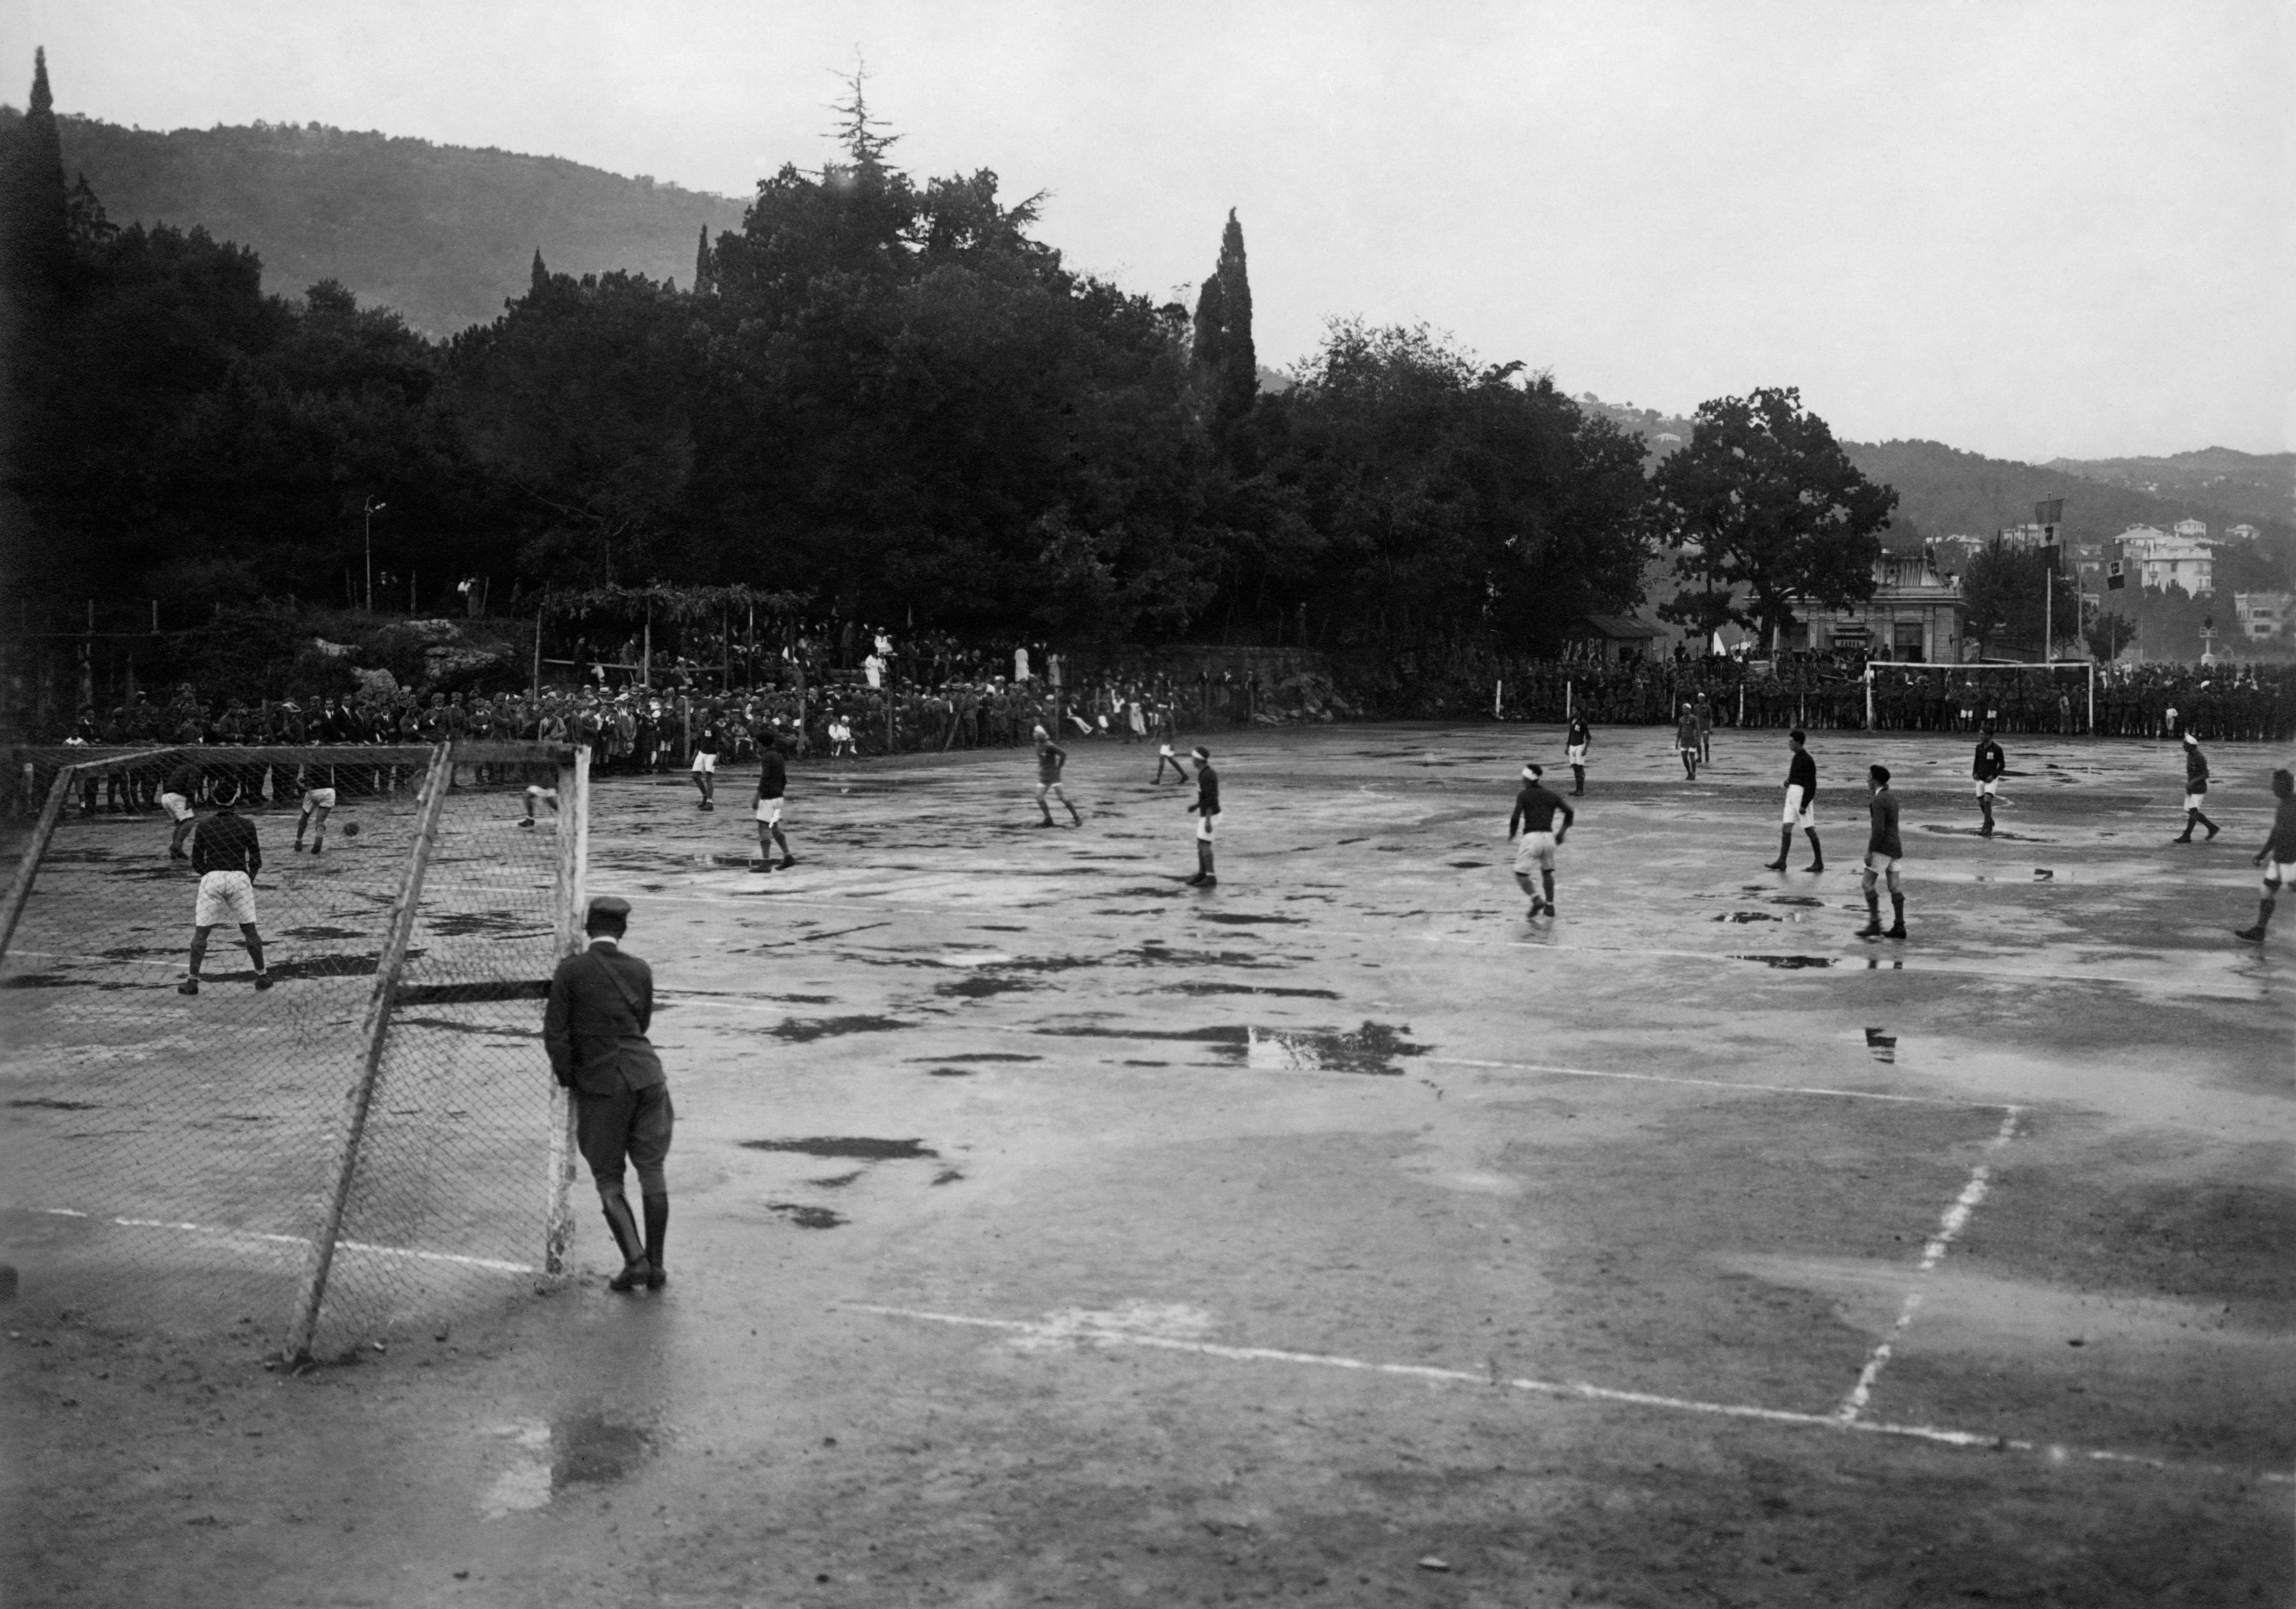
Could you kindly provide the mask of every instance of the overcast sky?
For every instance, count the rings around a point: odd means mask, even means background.
[[[1566,390],[1675,411],[1760,385],[1793,385],[1848,437],[1925,437],[2018,459],[2296,446],[2296,0],[2145,0],[1524,4],[977,0],[14,0],[0,15],[5,99],[20,106],[34,44],[46,45],[61,109],[151,128],[304,120],[551,155],[741,196],[782,161],[820,162],[840,70],[865,52],[872,108],[905,136],[896,154],[915,173],[995,168],[1010,194],[1050,192],[1041,233],[1075,264],[1160,297],[1208,274],[1229,207],[1245,226],[1261,361],[1280,366],[1310,352],[1328,315],[1435,325],[1485,357],[1550,369]]]

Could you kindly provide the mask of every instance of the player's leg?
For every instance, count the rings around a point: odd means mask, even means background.
[[[1210,887],[1217,884],[1214,842],[1215,830],[1212,816],[1201,813],[1198,817],[1197,842],[1200,867],[1200,886]]]
[[[178,993],[195,996],[199,992],[199,979],[213,924],[195,925],[189,950],[186,976],[178,986]]]
[[[254,985],[258,990],[266,990],[273,984],[266,966],[264,946],[257,924],[251,920],[241,923],[242,938],[250,957],[255,972]]]
[[[312,804],[307,794],[300,809],[295,831],[292,851],[299,854],[304,848],[304,837],[313,813]]]
[[[1806,808],[1801,814],[1801,822],[1805,835],[1808,840],[1813,856],[1812,862],[1807,870],[1814,874],[1824,870],[1822,848],[1818,833],[1814,823],[1814,813]]]
[[[1868,912],[1868,922],[1857,935],[1862,938],[1872,939],[1882,936],[1882,928],[1879,914],[1879,877],[1874,864],[1874,858],[1870,853],[1861,874],[1861,889]]]
[[[2278,862],[2267,862],[2255,924],[2247,929],[2236,930],[2236,937],[2260,943],[2267,937],[2269,923],[2274,913],[2282,880]]]
[[[1036,792],[1036,801],[1039,807],[1041,821],[1037,824],[1040,827],[1052,827],[1055,824],[1047,802],[1052,788],[1051,784],[1040,782]]]
[[[195,816],[188,798],[180,793],[164,792],[160,796],[162,806],[173,820],[174,824],[168,854],[171,860],[189,858],[184,846],[195,826]]]
[[[1788,858],[1792,853],[1792,838],[1796,819],[1799,813],[1800,788],[1789,787],[1780,831],[1780,846],[1776,859],[1766,864],[1766,869],[1783,872],[1788,869]]]
[[[1994,813],[1994,796],[1992,788],[1986,783],[1978,783],[1977,788],[1977,800],[1982,815],[1981,836],[1991,837],[1996,829]]]
[[[2199,813],[2196,797],[2187,795],[2185,801],[2185,821],[2183,832],[2171,841],[2175,843],[2188,844],[2192,842],[2193,831],[2198,821]]]
[[[2204,808],[2200,807],[2200,802],[2196,801],[2192,814],[2194,822],[2205,829],[2208,840],[2212,840],[2221,829],[2205,813]]]
[[[306,809],[312,824],[311,853],[316,855],[323,853],[327,821],[334,804],[332,789],[319,793],[307,801]],[[298,837],[299,842],[302,831],[299,823]]]
[[[1071,817],[1072,826],[1080,827],[1082,817],[1075,804],[1069,797],[1061,785],[1055,784],[1052,790],[1061,800]]]
[[[1513,873],[1514,879],[1529,903],[1529,915],[1535,918],[1542,910],[1543,902],[1540,886],[1535,882],[1531,871],[1517,869]]]
[[[1905,902],[1897,862],[1892,858],[1887,866],[1886,878],[1893,914],[1892,925],[1885,935],[1889,938],[1901,940],[1906,937],[1904,916]]]

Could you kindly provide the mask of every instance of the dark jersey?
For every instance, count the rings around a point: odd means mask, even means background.
[[[1208,762],[1199,764],[1194,779],[1199,791],[1193,811],[1207,817],[1220,814],[1219,780],[1215,769]]]
[[[1573,718],[1569,726],[1565,743],[1571,747],[1585,747],[1591,742],[1591,730],[1587,723],[1582,718]]]
[[[713,723],[705,725],[695,737],[694,750],[697,755],[715,755],[723,745],[718,727]]]
[[[1893,858],[1904,855],[1899,827],[1899,804],[1894,794],[1886,786],[1874,793],[1869,805],[1871,826],[1867,848],[1869,853],[1878,853]]]
[[[2270,837],[2266,846],[2268,859],[2286,864],[2296,864],[2296,797],[2284,797],[2279,800]]]
[[[1571,808],[1562,797],[1546,788],[1542,782],[1529,782],[1519,790],[1509,822],[1509,836],[1513,837],[1519,830],[1529,832],[1549,832],[1554,830],[1554,821],[1559,812],[1562,821],[1562,829],[1566,832],[1575,818]]]
[[[1067,755],[1065,750],[1057,744],[1046,742],[1038,747],[1037,754],[1039,783],[1048,785],[1059,781]]]
[[[179,763],[169,770],[162,785],[162,791],[182,796],[188,800],[197,796],[202,771],[196,763],[186,760]]]
[[[1976,747],[1972,776],[1978,781],[1988,781],[1998,779],[2005,772],[2005,757],[1998,743],[1988,739]]]
[[[2185,790],[2188,795],[2204,795],[2207,791],[2209,767],[2204,755],[2197,745],[2186,745],[2185,752]]]
[[[223,870],[245,871],[251,877],[259,871],[261,860],[254,823],[225,807],[197,828],[193,839],[192,858],[193,870],[201,874]]]
[[[1801,803],[1806,808],[1815,801],[1816,771],[1814,758],[1805,750],[1794,753],[1791,760],[1786,782],[1787,787],[1800,787],[1802,790]]]
[[[758,794],[759,799],[779,799],[784,796],[787,774],[785,762],[776,747],[768,746],[762,758]]]

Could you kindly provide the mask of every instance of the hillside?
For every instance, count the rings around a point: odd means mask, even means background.
[[[59,119],[66,173],[84,173],[113,221],[203,225],[212,235],[253,247],[262,259],[266,290],[295,295],[323,278],[338,278],[362,298],[396,307],[415,329],[440,337],[499,315],[504,298],[523,293],[537,249],[554,271],[578,274],[619,269],[689,282],[699,231],[739,228],[744,203],[640,177],[626,177],[567,160],[324,127],[274,125],[152,132],[70,116]],[[21,114],[0,109],[9,124]]]
[[[2215,447],[2164,457],[2137,457],[2088,461],[2057,459],[2044,466],[2095,482],[2155,494],[2166,501],[2196,500],[2236,513],[2251,522],[2285,521],[2296,515],[2296,453],[2254,454]]]

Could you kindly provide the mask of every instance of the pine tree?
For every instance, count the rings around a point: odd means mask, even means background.
[[[1201,287],[1193,322],[1192,360],[1212,401],[1215,419],[1223,424],[1250,411],[1258,395],[1258,369],[1251,331],[1251,306],[1242,231],[1233,208],[1224,231],[1216,270]]]

